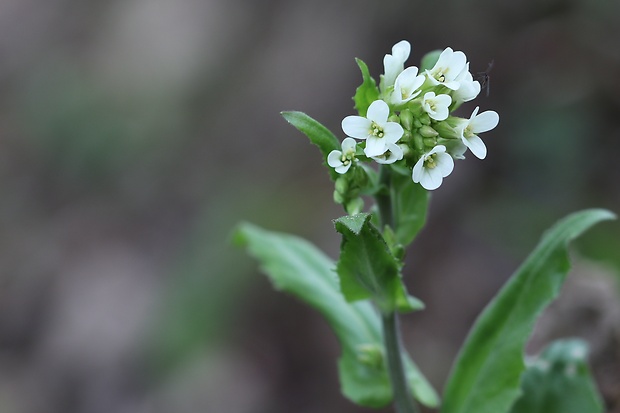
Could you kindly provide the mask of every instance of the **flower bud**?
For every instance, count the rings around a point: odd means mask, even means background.
[[[434,129],[438,132],[441,137],[448,139],[459,139],[459,137],[457,133],[453,127],[447,122],[438,122],[434,124]]]
[[[336,190],[333,193],[333,198],[335,203],[339,204],[343,204],[344,202],[345,201],[343,196]]]
[[[419,121],[420,119],[421,124],[426,125],[430,125],[431,121],[430,117],[426,113],[421,116],[420,115]]]
[[[372,344],[363,344],[358,346],[357,351],[357,356],[359,361],[364,364],[378,369],[382,367],[384,363],[384,359],[383,348],[379,345],[374,343]]]
[[[347,178],[345,176],[341,176],[336,179],[335,184],[335,189],[338,193],[343,195],[346,194],[349,187],[349,183]]]
[[[405,130],[405,131],[410,130],[412,130],[413,122],[414,121],[413,114],[408,110],[402,110],[400,114],[400,119],[401,123]]]
[[[353,199],[348,202],[347,203],[345,207],[346,210],[349,215],[353,215],[361,212],[364,206],[364,202],[362,198],[358,197]]]
[[[421,153],[425,152],[425,146],[423,141],[423,137],[418,133],[414,133],[413,136],[413,140],[415,149]]]
[[[437,145],[437,139],[433,138],[424,138],[423,141],[425,146],[429,148],[432,148]]]
[[[425,138],[433,138],[439,135],[439,133],[429,125],[423,125],[419,130],[420,135],[421,135]]]

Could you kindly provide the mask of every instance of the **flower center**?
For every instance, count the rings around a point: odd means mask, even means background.
[[[437,154],[433,154],[426,157],[425,156],[424,164],[425,168],[432,169],[433,169],[437,166],[436,159]]]
[[[376,137],[381,138],[385,137],[384,136],[384,129],[374,122],[372,122],[371,125],[371,134]]]
[[[341,157],[341,161],[345,166],[350,164],[354,159],[355,161],[355,151],[353,150],[349,150],[345,152],[344,152]]]
[[[468,138],[472,138],[470,137],[474,136],[474,132],[472,131],[471,126],[467,126],[464,130],[463,135],[464,133],[464,137]]]
[[[443,70],[437,72],[434,77],[437,81],[441,82],[445,82],[445,75]]]

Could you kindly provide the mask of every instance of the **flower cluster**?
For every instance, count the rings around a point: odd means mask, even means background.
[[[404,40],[393,46],[392,53],[384,56],[384,71],[377,89],[373,82],[371,92],[378,97],[364,108],[363,116],[346,116],[342,122],[342,129],[348,137],[342,142],[342,151],[334,150],[327,156],[327,162],[338,174],[347,174],[360,161],[375,161],[380,164],[399,164],[410,168],[412,180],[428,190],[438,189],[444,178],[454,170],[454,159],[464,159],[464,155],[468,150],[479,159],[485,159],[487,150],[479,134],[495,128],[500,120],[496,111],[480,112],[477,106],[468,119],[450,114],[463,103],[473,100],[480,93],[481,85],[470,73],[466,55],[460,51],[455,51],[448,47],[435,57],[435,62],[428,68],[404,67],[412,46]]]

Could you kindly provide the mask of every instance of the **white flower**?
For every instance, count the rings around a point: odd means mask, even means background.
[[[487,151],[485,144],[477,134],[488,131],[496,127],[499,121],[499,115],[494,111],[486,111],[478,115],[479,107],[476,107],[469,119],[463,119],[457,124],[456,129],[464,145],[468,147],[474,155],[480,159],[484,159],[486,157]]]
[[[394,85],[394,90],[391,95],[391,103],[395,105],[401,105],[409,101],[419,95],[420,91],[418,90],[423,84],[425,80],[424,76],[418,73],[418,68],[414,66],[407,68],[397,76]]]
[[[435,120],[440,121],[447,119],[449,112],[449,107],[452,102],[452,98],[448,95],[444,94],[437,95],[433,92],[426,92],[422,100],[422,107],[429,117]]]
[[[446,151],[446,147],[442,145],[437,145],[432,149],[421,157],[413,167],[412,176],[413,181],[421,184],[422,187],[428,190],[432,190],[436,189],[441,185],[443,178],[449,175],[452,171],[454,167],[454,161],[450,155]]]
[[[447,47],[440,55],[438,60],[432,69],[426,71],[429,81],[435,86],[443,85],[452,90],[456,90],[460,88],[460,83],[457,78],[466,65],[466,57],[464,53],[460,51],[454,52],[451,48]]]
[[[349,169],[354,161],[358,161],[355,157],[356,145],[356,141],[352,138],[345,138],[342,143],[342,151],[333,150],[328,154],[327,161],[328,165],[334,168],[337,173],[342,174],[346,173]]]
[[[359,139],[366,140],[366,146],[364,150],[366,156],[371,157],[383,155],[388,149],[389,143],[396,143],[402,136],[404,132],[402,127],[399,123],[387,121],[390,111],[387,103],[381,100],[376,100],[368,108],[366,118],[359,116],[348,116],[342,120],[342,129],[348,136]]]
[[[404,62],[408,59],[411,49],[410,43],[403,39],[392,47],[392,54],[386,54],[384,58],[384,74],[381,80],[381,89],[384,90],[393,85],[397,76],[404,70]]]
[[[372,157],[377,163],[382,164],[390,164],[402,159],[404,155],[403,149],[398,145],[394,143],[389,143],[387,146],[387,150],[384,154],[377,156]]]
[[[477,97],[481,90],[481,86],[479,82],[473,80],[473,76],[469,71],[469,63],[467,63],[466,66],[456,79],[460,84],[460,88],[452,93],[453,99],[458,104],[470,101]]]

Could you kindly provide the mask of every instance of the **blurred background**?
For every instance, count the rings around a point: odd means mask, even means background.
[[[476,106],[500,113],[500,126],[483,136],[490,154],[483,162],[470,155],[433,195],[429,223],[409,253],[405,276],[411,292],[427,303],[427,310],[402,318],[406,346],[433,384],[441,391],[454,356],[474,318],[536,243],[542,231],[567,213],[591,206],[620,211],[620,2],[608,0],[471,1],[339,0],[127,0],[123,1],[1,0],[0,11],[0,413],[183,413],[206,412],[251,413],[368,412],[340,396],[336,364],[339,346],[323,319],[295,299],[275,292],[250,258],[228,242],[233,227],[242,220],[307,237],[334,258],[340,241],[330,221],[343,213],[331,200],[332,187],[317,149],[278,115],[281,110],[301,110],[322,122],[341,138],[340,120],[353,112],[351,97],[361,78],[354,57],[363,59],[378,80],[383,57],[397,41],[407,39],[413,46],[408,65],[417,65],[427,51],[449,47],[466,52],[473,73],[482,72],[494,60],[489,93],[463,106],[464,117]],[[590,342],[591,364],[609,411],[620,412],[619,224],[598,226],[574,245],[575,268],[559,301],[547,312],[528,350],[534,353],[551,338],[577,336]]]

